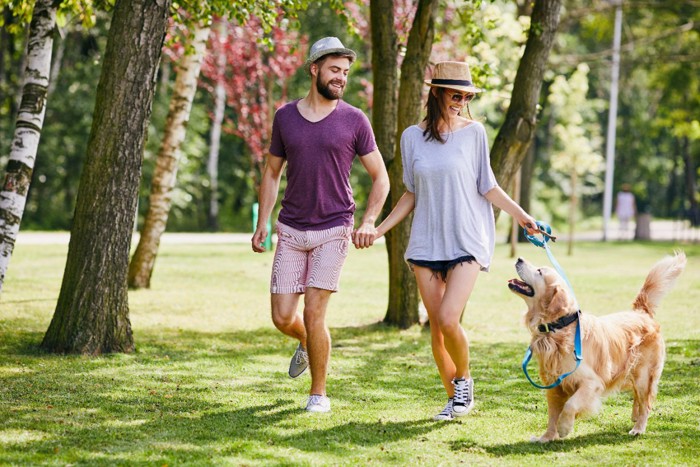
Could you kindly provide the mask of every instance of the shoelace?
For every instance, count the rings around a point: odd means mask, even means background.
[[[454,387],[454,399],[456,403],[463,405],[467,405],[470,398],[470,386],[468,380],[463,380],[461,381],[456,381],[453,383]]]
[[[302,350],[301,350],[297,353],[296,357],[295,362],[297,364],[305,363],[308,363],[308,353]]]
[[[311,395],[310,398],[309,403],[312,405],[322,405],[323,400],[323,396],[317,395]]]
[[[449,399],[448,400],[447,404],[445,407],[442,412],[440,412],[439,416],[443,416],[448,417],[452,416],[453,399],[451,398]]]

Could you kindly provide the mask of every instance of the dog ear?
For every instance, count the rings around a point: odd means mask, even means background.
[[[555,285],[550,287],[547,294],[543,298],[542,303],[544,311],[545,310],[550,314],[555,315],[562,311],[567,309],[570,301],[566,291],[561,285]]]

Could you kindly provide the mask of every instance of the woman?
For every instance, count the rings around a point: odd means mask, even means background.
[[[435,65],[432,79],[425,82],[431,87],[427,103],[427,115],[421,123],[408,128],[402,133],[401,146],[406,191],[392,211],[376,230],[378,238],[415,210],[405,258],[415,275],[420,294],[430,319],[432,353],[448,397],[447,406],[433,418],[446,421],[467,414],[474,405],[474,390],[469,368],[469,350],[467,336],[459,321],[473,288],[480,270],[488,271],[495,244],[495,225],[492,204],[511,215],[531,234],[537,233],[535,220],[520,207],[498,186],[490,166],[487,138],[483,125],[471,118],[468,104],[480,89],[473,85],[468,65],[462,62],[440,62]],[[465,108],[468,118],[461,114]]]

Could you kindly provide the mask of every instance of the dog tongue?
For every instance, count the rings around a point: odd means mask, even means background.
[[[508,287],[513,291],[520,294],[531,297],[534,295],[534,291],[530,285],[518,279],[512,279],[508,281]]]

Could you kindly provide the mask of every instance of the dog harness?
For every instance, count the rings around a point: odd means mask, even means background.
[[[554,383],[544,386],[535,383],[528,374],[527,367],[532,357],[532,351],[531,346],[528,346],[522,365],[523,372],[530,383],[535,387],[541,389],[550,389],[559,386],[563,381],[567,377],[578,369],[582,360],[582,346],[581,339],[580,310],[573,289],[560,265],[558,263],[551,252],[547,244],[549,240],[555,241],[557,238],[551,235],[551,227],[545,223],[537,221],[537,226],[542,235],[542,241],[533,235],[529,235],[525,229],[525,236],[533,245],[544,248],[552,264],[565,281],[573,296],[576,307],[579,311],[563,317],[551,323],[539,324],[538,331],[543,333],[556,332],[556,330],[564,328],[575,321],[577,323],[574,340],[574,356],[576,365],[574,369],[559,376]]]

